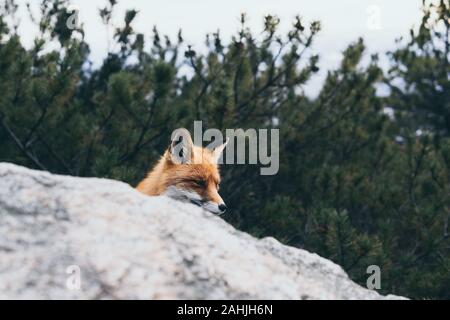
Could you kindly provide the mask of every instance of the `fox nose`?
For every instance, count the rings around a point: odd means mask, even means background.
[[[221,213],[225,213],[226,209],[227,211],[227,206],[223,203],[218,206],[218,207],[221,212]]]

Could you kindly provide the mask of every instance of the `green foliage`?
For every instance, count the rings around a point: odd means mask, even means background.
[[[205,128],[280,129],[280,170],[276,176],[260,176],[258,166],[224,165],[222,169],[223,180],[221,193],[231,211],[226,219],[238,228],[260,236],[274,236],[287,244],[308,249],[339,263],[357,281],[365,286],[367,266],[375,264],[382,269],[382,291],[418,298],[450,298],[450,249],[449,245],[450,185],[449,8],[448,1],[424,6],[424,18],[420,29],[413,33],[408,43],[399,42],[398,49],[390,53],[391,68],[386,76],[378,65],[378,57],[374,54],[368,63],[361,63],[366,54],[363,40],[357,40],[345,49],[339,69],[329,71],[320,94],[312,100],[303,93],[304,86],[319,69],[320,61],[311,46],[321,26],[317,21],[307,25],[299,18],[295,19],[291,30],[284,35],[278,33],[279,18],[272,16],[264,17],[264,33],[256,37],[248,30],[244,14],[238,32],[229,42],[223,41],[218,31],[206,37],[206,53],[184,43],[181,30],[175,42],[153,29],[152,42],[147,44],[144,35],[134,32],[133,21],[139,12],[128,10],[121,26],[111,26],[111,16],[117,2],[112,0],[100,12],[102,21],[111,34],[110,51],[100,67],[93,69],[89,61],[89,51],[82,28],[69,30],[65,26],[67,1],[43,0],[40,8],[41,18],[36,23],[39,34],[31,48],[24,48],[11,18],[17,10],[12,0],[7,0],[0,11],[0,160],[63,174],[104,177],[122,180],[135,186],[167,147],[172,130],[179,127],[192,128],[194,120],[202,120]],[[390,94],[381,98],[376,92],[381,84],[389,85]],[[391,118],[383,112],[388,107],[395,111]]]
[[[450,5],[448,0],[438,0],[424,7],[422,22],[418,30],[411,30],[409,40],[406,45],[395,51],[390,53],[392,64],[389,74],[388,83],[393,91],[388,104],[395,110],[397,117],[407,135],[416,130],[431,131],[438,137],[450,135],[450,80],[449,76],[450,68],[449,58],[450,52]]]

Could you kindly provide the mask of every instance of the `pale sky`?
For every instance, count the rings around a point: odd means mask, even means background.
[[[239,29],[239,18],[242,11],[249,17],[248,24],[255,33],[261,32],[263,17],[267,14],[276,14],[281,20],[281,30],[288,31],[295,16],[299,15],[307,22],[320,19],[323,29],[317,37],[313,48],[320,56],[320,74],[309,83],[307,90],[312,95],[317,91],[327,70],[336,67],[340,60],[342,51],[347,45],[361,36],[365,39],[370,53],[378,52],[383,53],[394,47],[394,40],[400,36],[407,36],[410,28],[419,24],[421,15],[421,0],[270,0],[230,0],[224,1],[202,0],[167,0],[163,1],[147,0],[119,0],[113,20],[119,25],[123,20],[123,15],[126,9],[137,9],[139,13],[134,24],[136,31],[145,33],[149,42],[152,28],[156,24],[161,34],[167,34],[175,39],[178,29],[182,28],[185,41],[201,52],[206,34],[220,30],[224,43]],[[95,65],[100,64],[107,51],[106,29],[101,23],[97,10],[105,5],[108,0],[73,0],[72,2],[79,10],[80,22],[84,24],[87,41],[92,49],[91,58]],[[36,29],[21,12],[22,24],[19,30],[28,45],[32,41]],[[27,0],[18,0],[19,4],[27,3]],[[39,1],[30,1],[36,7]]]

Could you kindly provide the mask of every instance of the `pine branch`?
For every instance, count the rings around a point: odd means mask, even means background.
[[[7,124],[4,118],[4,114],[0,114],[0,123],[5,130],[16,145],[25,156],[36,166],[42,170],[48,171],[48,169],[40,162],[38,158],[34,156],[31,152],[28,151],[26,147],[25,147],[17,136]]]

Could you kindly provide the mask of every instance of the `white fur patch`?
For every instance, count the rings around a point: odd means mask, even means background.
[[[204,209],[209,211],[215,214],[219,214],[219,215],[223,213],[223,212],[219,210],[219,206],[218,204],[214,202],[208,201],[209,202],[205,202],[202,206]]]
[[[174,199],[182,201],[189,201],[187,202],[194,201],[202,201],[202,200],[201,196],[197,193],[193,191],[184,189],[178,188],[174,186],[169,186],[165,192],[163,194]]]
[[[217,203],[210,201],[205,202],[199,194],[194,191],[175,187],[176,186],[171,186],[162,194],[164,195],[180,201],[193,203],[201,207],[206,210],[211,212],[215,214],[220,214],[224,213],[219,210],[219,206]]]

